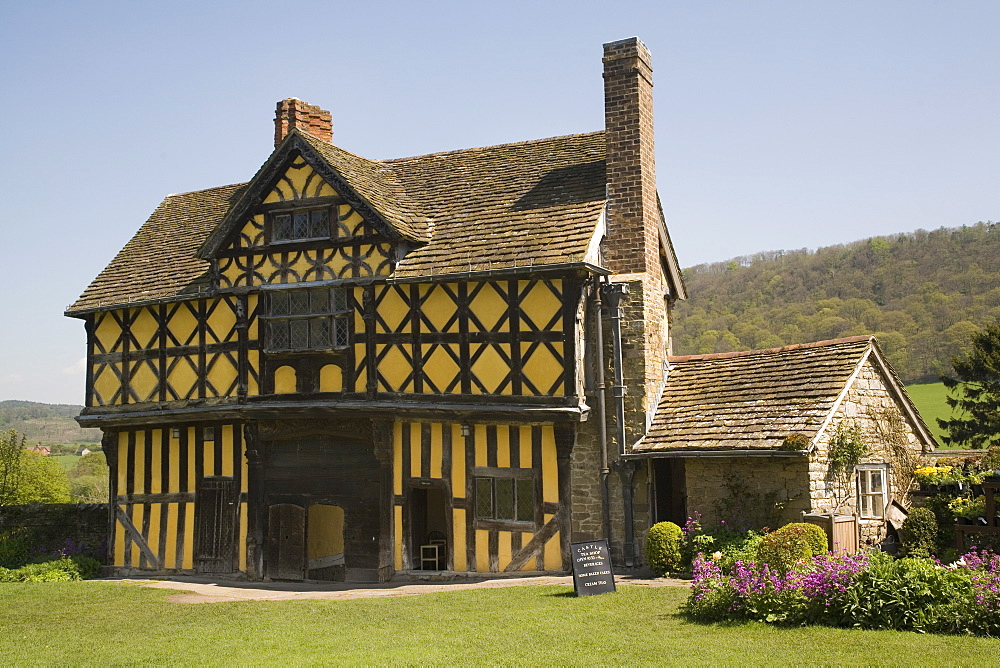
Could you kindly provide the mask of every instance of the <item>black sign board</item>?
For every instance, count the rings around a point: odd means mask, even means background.
[[[615,592],[615,584],[611,564],[607,538],[591,541],[571,543],[571,557],[573,564],[574,587],[578,596]]]

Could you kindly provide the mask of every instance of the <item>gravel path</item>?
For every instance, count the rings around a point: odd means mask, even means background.
[[[518,578],[476,579],[461,579],[444,582],[409,581],[381,583],[284,583],[240,582],[184,576],[172,576],[168,578],[106,578],[102,581],[131,582],[152,588],[177,590],[181,592],[168,597],[168,601],[176,603],[205,603],[247,601],[281,601],[315,599],[334,600],[418,595],[428,593],[475,589],[538,585],[561,585],[572,586],[572,576],[545,576]],[[615,577],[618,585],[653,586],[689,586],[688,581],[668,578],[653,579],[626,575]]]

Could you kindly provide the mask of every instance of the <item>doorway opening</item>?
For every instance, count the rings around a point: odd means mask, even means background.
[[[655,522],[672,522],[683,528],[687,518],[686,489],[684,458],[655,458],[650,460],[652,468],[653,487],[655,502]]]
[[[410,531],[411,563],[414,569],[425,570],[447,570],[451,562],[448,535],[447,499],[443,487],[417,487],[410,491]]]

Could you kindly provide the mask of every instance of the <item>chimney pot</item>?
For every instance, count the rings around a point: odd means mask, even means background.
[[[332,141],[333,132],[332,127],[332,118],[330,112],[304,102],[296,98],[287,98],[277,103],[275,118],[275,134],[274,141],[276,148],[294,128],[306,132],[328,143]]]

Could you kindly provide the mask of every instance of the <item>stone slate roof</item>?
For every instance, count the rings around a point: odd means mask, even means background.
[[[385,161],[368,160],[294,130],[279,148],[296,139],[305,141],[412,249],[399,264],[394,275],[399,279],[472,271],[582,262],[603,210],[605,199],[605,143],[603,131]],[[70,313],[174,297],[199,291],[207,286],[208,261],[198,258],[198,250],[220,236],[217,227],[238,207],[245,188],[246,200],[268,167],[268,162],[250,183],[168,196],[129,243],[66,312]]]
[[[205,291],[209,287],[208,263],[197,258],[197,251],[206,236],[213,230],[242,192],[246,184],[238,184],[167,196],[133,237],[66,312],[123,304],[163,299]]]
[[[771,450],[779,447],[789,433],[802,433],[812,439],[820,428],[856,369],[874,343],[873,336],[860,336],[773,349],[719,354],[670,357],[667,381],[649,432],[635,448],[634,452],[673,452],[686,451]]]

